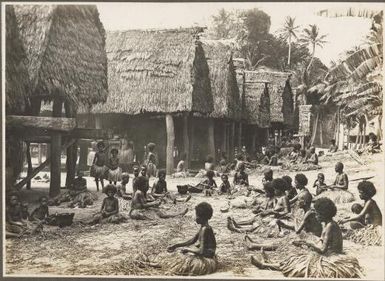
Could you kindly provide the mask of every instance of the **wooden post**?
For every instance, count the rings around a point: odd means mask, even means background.
[[[28,142],[26,142],[26,155],[28,167],[27,172],[27,177],[31,175],[33,169],[32,166],[31,156],[30,149],[30,143]],[[26,188],[28,189],[31,189],[31,180],[29,180],[28,179],[27,184]]]
[[[240,120],[238,128],[238,134],[237,145],[240,150],[242,147],[242,123]]]
[[[235,123],[234,120],[231,124],[230,133],[230,160],[234,159],[235,142]]]
[[[50,197],[54,197],[60,194],[61,182],[61,154],[62,138],[60,132],[54,132],[51,136],[50,160],[50,173],[51,175],[49,195]],[[55,99],[53,103],[53,117],[61,117],[62,111],[62,100]]]
[[[214,120],[211,118],[209,118],[208,121],[208,144],[209,156],[210,154],[213,158],[215,164],[216,158],[215,142],[214,135]]]
[[[41,165],[42,161],[42,145],[40,142],[38,145],[38,164]]]
[[[190,139],[189,146],[190,144],[189,154],[190,166],[191,168],[191,163],[194,159],[194,120],[195,119],[191,118],[189,124],[189,131]]]
[[[102,129],[102,121],[100,116],[96,115],[95,118],[95,128],[98,129]]]
[[[78,144],[76,139],[73,144],[69,146],[66,150],[66,172],[67,170],[66,179],[66,185],[65,183],[66,188],[70,188],[72,184],[76,174],[76,166],[77,156]],[[76,117],[76,111],[74,105],[68,102],[65,102],[65,111],[66,117],[71,118]]]
[[[228,153],[227,148],[227,127],[225,122],[223,122],[222,131],[222,138],[221,149],[223,154],[225,151],[226,155]]]
[[[166,118],[165,116],[166,122],[167,141],[166,156],[166,169],[167,175],[171,175],[174,171],[174,166],[173,153],[175,137],[174,127],[174,123],[173,118],[171,114],[166,114]]]
[[[251,147],[251,155],[253,155],[254,157],[256,150],[256,142],[257,132],[257,128],[254,124],[252,127],[252,132],[251,136],[252,134]]]
[[[185,113],[183,117],[183,145],[185,156],[185,164],[186,170],[189,168],[190,160],[189,154],[190,150],[190,146],[188,130],[189,129],[188,124],[188,117],[189,119],[188,113]]]

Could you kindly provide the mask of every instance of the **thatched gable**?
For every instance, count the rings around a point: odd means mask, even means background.
[[[267,69],[258,69],[255,75],[255,79],[259,79],[257,80],[262,81],[270,82],[268,86],[270,98],[270,122],[279,123],[289,126],[293,125],[293,105],[294,107],[293,99],[293,95],[290,83],[291,74],[287,72],[280,72]]]
[[[245,115],[247,123],[252,125],[256,125],[260,128],[268,128],[270,125],[270,102],[268,81],[259,80],[259,73],[252,71],[245,71]]]
[[[105,52],[105,32],[100,20],[96,6],[92,5],[14,5],[17,21],[20,31],[21,39],[26,50],[28,61],[28,70],[32,85],[32,95],[48,100],[59,98],[72,101],[76,104],[90,104],[105,101],[107,94],[107,60]]]
[[[236,73],[232,57],[232,50],[233,48],[231,42],[227,42],[226,40],[216,40],[202,39],[202,45],[205,53],[209,68],[210,79],[214,105],[214,110],[209,116],[215,118],[239,119],[241,114],[241,101],[237,84],[237,80]]]
[[[208,66],[201,43],[196,40],[194,29],[171,29],[169,30],[133,30],[107,33],[107,43],[109,94],[106,104],[98,104],[93,107],[92,112],[97,113],[122,113],[132,115],[147,113],[162,113],[195,112],[207,114],[213,111],[213,101],[210,84]]]
[[[28,74],[26,62],[26,55],[20,37],[13,6],[7,4],[6,9],[6,65],[5,80],[6,102],[6,114],[23,114],[25,111],[26,103],[30,94],[29,76]]]

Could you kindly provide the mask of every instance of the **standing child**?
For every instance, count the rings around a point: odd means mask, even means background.
[[[325,182],[325,177],[323,173],[319,173],[317,176],[317,180],[314,182],[313,187],[317,188],[316,189],[316,195],[318,195],[325,191],[327,191],[327,186]]]
[[[134,177],[132,181],[132,187],[133,191],[132,195],[134,196],[134,195],[136,191],[135,186],[135,182],[138,178],[139,176],[140,170],[138,166],[134,166],[133,169],[133,173]]]
[[[109,169],[108,172],[108,179],[111,185],[113,183],[115,186],[118,181],[121,181],[122,173],[122,171],[119,165],[118,150],[115,148],[114,147],[111,151],[111,157],[109,158],[108,165],[107,165]]]
[[[156,177],[158,161],[157,156],[155,153],[155,149],[156,145],[153,143],[149,143],[147,146],[149,152],[148,152],[146,164],[147,166],[147,177],[149,178],[152,176]]]
[[[107,156],[105,152],[105,146],[104,142],[100,141],[102,142],[98,142],[97,147],[98,151],[95,154],[95,155],[91,169],[91,173],[90,171],[91,176],[95,178],[96,185],[97,189],[98,192],[99,190],[99,181],[100,181],[102,189],[104,188],[104,182],[105,174],[108,169],[106,165],[107,161]]]
[[[175,255],[169,258],[163,259],[163,264],[166,268],[170,269],[172,274],[188,276],[197,275],[204,275],[213,273],[217,270],[218,262],[215,254],[216,250],[216,241],[214,232],[208,222],[211,218],[213,214],[213,210],[210,204],[202,202],[195,207],[196,215],[196,223],[200,225],[200,228],[197,234],[186,242],[178,243],[167,248],[168,252],[174,252],[176,248],[190,246],[197,242],[196,248],[181,248],[181,254]]]

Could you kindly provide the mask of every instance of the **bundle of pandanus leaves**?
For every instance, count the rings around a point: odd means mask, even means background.
[[[375,226],[371,225],[364,228],[355,230],[349,230],[346,235],[345,238],[351,240],[356,243],[359,244],[367,246],[381,246],[382,244],[382,227],[380,226]]]

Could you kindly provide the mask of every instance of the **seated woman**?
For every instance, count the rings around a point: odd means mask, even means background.
[[[180,157],[180,160],[177,165],[176,171],[177,172],[172,175],[175,178],[182,178],[187,177],[188,172],[187,171],[185,166],[186,154],[187,153],[182,153]]]
[[[382,226],[382,214],[375,200],[371,198],[376,194],[376,190],[373,183],[369,181],[363,181],[358,184],[359,197],[364,201],[364,205],[361,211],[357,215],[350,218],[341,220],[340,223],[343,224],[347,222],[351,222],[351,228],[356,229],[365,227],[365,223],[366,224],[377,226]]]
[[[171,274],[188,276],[199,275],[204,275],[213,273],[217,270],[218,262],[215,254],[216,250],[216,241],[214,231],[208,222],[211,218],[213,214],[213,210],[210,204],[202,202],[195,207],[196,215],[196,223],[200,225],[199,231],[190,239],[184,242],[173,245],[167,248],[167,252],[173,252],[178,248],[189,246],[193,245],[197,243],[195,248],[181,248],[181,254],[172,254],[165,257],[161,256],[159,262],[164,269],[169,270]]]
[[[209,156],[208,154],[207,159],[204,165],[204,169],[202,169],[194,176],[197,178],[201,178],[206,176],[207,172],[212,171],[214,174],[214,176],[218,174],[216,172],[215,170],[214,159],[210,154]]]
[[[132,219],[141,220],[150,220],[154,219],[158,217],[163,218],[168,218],[185,215],[188,211],[188,208],[186,208],[182,211],[178,213],[172,214],[168,214],[163,212],[157,208],[162,203],[158,200],[151,202],[147,202],[145,195],[147,191],[147,180],[144,176],[139,176],[135,182],[135,189],[136,191],[132,200],[131,209],[129,215]]]
[[[23,219],[22,208],[21,203],[17,194],[11,194],[7,203],[6,210],[6,238],[15,237],[20,237],[24,235],[40,233],[43,229],[42,223],[38,222],[37,223],[28,221]]]
[[[298,144],[294,144],[293,149],[290,153],[288,157],[290,162],[296,162],[298,157],[299,157],[300,153],[301,145],[297,143]]]
[[[49,217],[48,198],[45,196],[43,196],[39,198],[40,205],[31,213],[30,218],[31,221],[37,221],[42,223],[46,223],[49,221]]]
[[[238,167],[238,171],[236,172],[234,176],[233,183],[234,185],[238,185],[249,186],[249,182],[247,173],[245,171],[245,165],[244,163],[240,163]]]
[[[318,165],[318,155],[316,153],[315,148],[316,147],[312,146],[309,151],[310,153],[309,158],[308,156],[304,162],[305,163],[313,164],[314,165]]]
[[[287,195],[289,200],[293,199],[298,193],[295,187],[293,186],[292,185],[292,178],[289,176],[283,176],[282,178],[287,184],[286,195]]]
[[[298,253],[292,254],[276,263],[269,262],[254,256],[251,257],[251,263],[255,266],[261,269],[267,269],[281,271],[285,276],[292,277],[311,277],[326,278],[358,278],[362,277],[362,270],[356,258],[347,256],[343,254],[343,242],[341,230],[338,225],[333,219],[337,212],[336,206],[330,199],[324,198],[319,198],[314,205],[316,215],[319,221],[325,224],[322,231],[319,245],[314,243],[301,240],[292,242],[294,245],[300,247],[305,246],[309,248],[312,252],[308,254],[299,255]],[[308,266],[298,266],[305,262]]]

